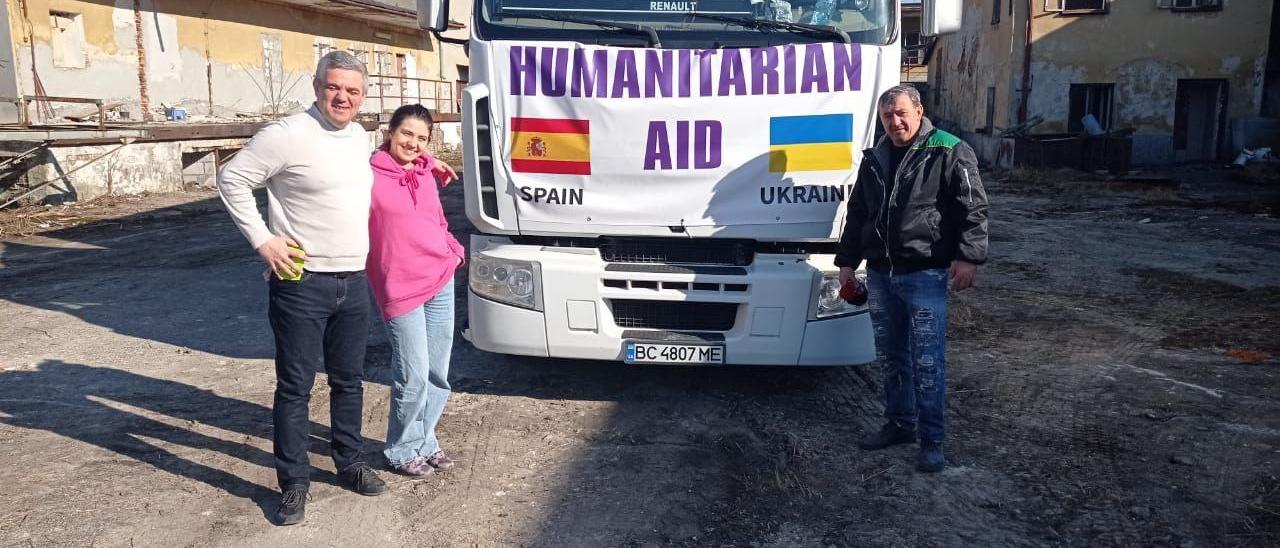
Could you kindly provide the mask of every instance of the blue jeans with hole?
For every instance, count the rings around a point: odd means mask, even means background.
[[[948,283],[948,272],[944,269],[933,269],[905,274],[890,274],[868,269],[868,280],[870,312],[875,334],[877,361],[881,368],[885,394],[885,417],[903,428],[915,430],[921,440],[942,443],[945,439],[946,424],[945,415],[945,362]]]
[[[386,322],[388,329],[391,347],[392,392],[385,455],[393,466],[403,465],[418,457],[428,457],[440,448],[435,429],[451,390],[447,379],[453,339],[454,321],[454,288],[451,280],[431,299],[422,306]]]

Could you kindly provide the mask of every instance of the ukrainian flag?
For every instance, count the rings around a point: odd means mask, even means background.
[[[838,114],[777,117],[770,118],[770,136],[769,171],[778,173],[804,171],[847,170],[853,165],[852,134],[853,122],[851,113]]]

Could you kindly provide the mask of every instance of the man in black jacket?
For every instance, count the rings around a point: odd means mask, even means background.
[[[864,153],[835,261],[843,284],[852,282],[858,264],[867,260],[870,311],[875,333],[877,360],[881,367],[886,399],[886,425],[858,442],[863,449],[881,449],[897,444],[921,442],[916,468],[927,473],[944,469],[945,411],[945,355],[948,285],[958,291],[974,285],[977,266],[987,259],[987,201],[972,148],[958,138],[935,127],[924,117],[920,96],[912,86],[896,86],[880,96],[877,109],[887,135]]]

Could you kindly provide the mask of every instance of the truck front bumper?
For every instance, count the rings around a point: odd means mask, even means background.
[[[736,273],[688,268],[619,269],[615,263],[613,269],[591,249],[515,245],[503,238],[474,236],[472,249],[491,257],[540,263],[543,311],[533,310],[496,302],[468,290],[468,340],[480,350],[517,355],[624,361],[627,340],[660,340],[693,332],[679,328],[657,329],[620,326],[614,313],[617,301],[733,303],[732,327],[726,330],[695,333],[713,344],[724,344],[725,364],[827,366],[852,365],[868,363],[876,358],[872,327],[866,309],[846,316],[811,320],[814,296],[822,271],[832,271],[830,256],[758,255],[753,263]]]

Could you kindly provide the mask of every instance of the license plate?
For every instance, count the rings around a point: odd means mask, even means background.
[[[646,343],[627,341],[625,349],[625,363],[673,363],[696,364],[724,364],[724,345],[705,345]]]

